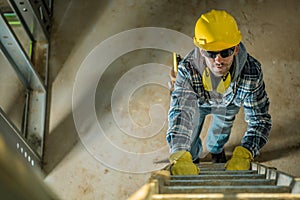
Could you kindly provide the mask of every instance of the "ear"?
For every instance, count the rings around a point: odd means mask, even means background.
[[[203,50],[199,48],[200,54],[203,56],[201,57],[205,57],[203,53]]]
[[[235,50],[234,55],[238,54],[240,46],[239,47],[239,43],[235,48]]]

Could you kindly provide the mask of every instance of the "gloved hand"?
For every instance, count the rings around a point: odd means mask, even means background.
[[[186,151],[178,151],[172,154],[171,154],[169,159],[171,163],[171,168],[170,170],[172,175],[198,175],[200,170],[199,169],[193,162],[192,159],[190,152]]]
[[[252,158],[252,153],[247,149],[241,146],[238,146],[234,149],[232,157],[225,165],[226,170],[248,170],[250,169],[250,165]]]

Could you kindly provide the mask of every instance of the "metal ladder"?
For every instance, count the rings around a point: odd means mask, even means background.
[[[217,164],[209,163],[199,163],[200,171],[199,175],[181,176],[170,176],[168,171],[161,171],[153,173],[148,183],[130,197],[129,200],[156,200],[160,199],[165,200],[207,199],[245,199],[249,200],[253,199],[257,200],[272,199],[300,199],[300,178],[296,178],[272,168],[253,162],[251,165],[251,170],[241,171],[226,171],[224,168],[224,163]]]

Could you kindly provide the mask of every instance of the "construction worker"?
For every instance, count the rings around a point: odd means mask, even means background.
[[[242,37],[235,20],[232,16],[225,11],[217,10],[212,10],[200,16],[196,24],[194,40],[195,48],[182,59],[178,66],[178,71],[171,74],[177,74],[174,89],[171,94],[171,99],[170,108],[168,116],[169,126],[166,137],[170,150],[171,174],[178,175],[199,174],[199,169],[194,163],[199,162],[199,157],[202,151],[202,143],[199,136],[206,116],[212,113],[212,121],[207,135],[206,144],[207,150],[212,154],[212,162],[225,163],[226,170],[248,170],[252,159],[259,154],[259,150],[267,143],[271,126],[271,117],[268,112],[269,106],[269,101],[266,92],[260,63],[254,58],[247,53],[245,47],[241,41]],[[234,149],[231,159],[227,161],[224,151],[224,146],[228,140],[230,135],[232,126],[236,115],[243,105],[245,117],[248,127],[242,139],[241,144]]]

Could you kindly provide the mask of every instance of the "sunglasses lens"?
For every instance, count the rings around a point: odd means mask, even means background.
[[[220,53],[218,52],[208,51],[204,51],[204,55],[207,57],[212,58],[216,58],[216,56]]]
[[[224,58],[231,56],[234,53],[235,47],[231,47],[233,48],[230,48],[223,50],[219,52],[211,51],[203,51],[204,55],[207,57],[215,59],[219,53],[223,59]]]
[[[221,51],[220,54],[222,58],[224,58],[228,57],[232,55],[234,51],[234,47],[232,48],[226,49]]]

